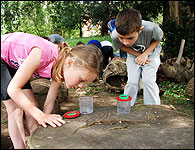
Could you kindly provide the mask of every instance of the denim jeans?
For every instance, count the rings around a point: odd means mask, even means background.
[[[119,51],[120,53],[120,57],[122,58],[126,58],[127,56],[127,52],[124,51],[120,49]]]

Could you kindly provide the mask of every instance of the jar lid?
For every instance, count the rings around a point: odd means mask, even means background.
[[[132,98],[128,95],[123,95],[125,94],[121,95],[120,95],[116,97],[117,100],[122,101],[130,101]]]
[[[69,111],[71,112],[66,112],[64,115],[64,117],[68,119],[73,118],[75,118],[79,116],[81,114],[77,111]]]

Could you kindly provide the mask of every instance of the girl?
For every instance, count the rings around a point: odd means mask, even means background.
[[[15,149],[22,149],[26,148],[23,121],[23,112],[25,113],[26,121],[26,125],[29,135],[39,124],[47,128],[47,124],[53,127],[61,126],[65,122],[61,116],[56,114],[51,114],[57,94],[61,82],[65,82],[67,89],[81,87],[87,82],[92,82],[96,77],[99,71],[100,66],[100,62],[102,59],[102,55],[100,50],[94,46],[90,45],[80,46],[71,49],[67,43],[63,42],[58,45],[52,43],[38,36],[26,33],[16,32],[14,33],[6,34],[1,36],[1,99],[5,105],[8,115],[8,130]],[[32,75],[37,78],[52,78],[51,85],[49,90],[43,108],[43,112],[39,109],[31,88],[29,80]]]

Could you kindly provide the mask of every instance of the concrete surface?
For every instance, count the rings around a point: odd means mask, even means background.
[[[28,148],[33,149],[194,149],[194,119],[186,114],[180,113],[174,110],[169,109],[162,106],[154,106],[138,105],[131,108],[131,112],[128,114],[121,114],[117,113],[115,106],[104,106],[94,107],[94,113],[87,115],[81,115],[77,118],[73,119],[65,119],[66,123],[62,127],[53,128],[50,126],[46,128],[38,127],[31,135],[28,141]]]

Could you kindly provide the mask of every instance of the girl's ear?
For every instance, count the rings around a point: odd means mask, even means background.
[[[67,62],[66,60],[67,64],[67,67],[70,67],[74,65],[75,61],[73,58],[67,58]]]

